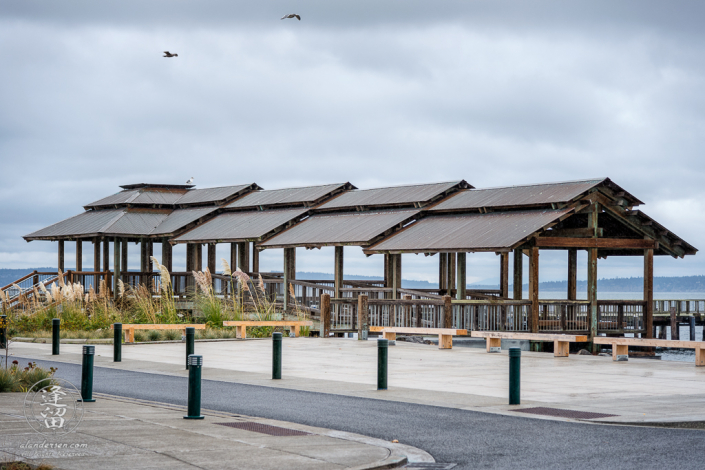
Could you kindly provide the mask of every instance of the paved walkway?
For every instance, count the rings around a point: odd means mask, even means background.
[[[440,350],[432,346],[399,342],[389,350],[389,391],[376,391],[376,342],[342,339],[286,338],[284,342],[283,381],[271,381],[271,340],[257,340],[196,343],[196,352],[204,356],[204,379],[225,381],[432,405],[502,414],[532,416],[547,419],[566,419],[516,413],[518,409],[538,406],[617,415],[593,420],[634,424],[659,424],[679,422],[705,423],[705,368],[696,368],[693,364],[633,358],[626,362],[615,363],[608,357],[574,355],[567,358],[554,358],[552,354],[522,352],[522,406],[514,407],[507,406],[508,360],[506,352],[491,355],[480,349],[466,348]],[[96,345],[96,365],[138,371],[184,376],[184,343],[123,346],[123,363],[112,363],[112,346]],[[62,344],[62,356],[50,357],[50,344],[12,343],[12,353],[19,356],[79,363],[81,346]]]
[[[177,406],[96,394],[97,402],[85,405],[85,415],[76,432],[60,438],[54,438],[34,432],[27,423],[23,414],[25,393],[2,393],[0,397],[0,462],[26,459],[35,464],[43,462],[65,469],[107,470],[133,468],[182,470],[187,469],[333,469],[352,468],[362,470],[404,463],[408,454],[418,461],[434,461],[426,452],[406,446],[354,434],[291,423],[204,410],[205,420],[184,420],[185,408]],[[256,423],[309,433],[295,436],[276,436],[227,426],[217,423]],[[59,443],[61,448],[46,448]]]

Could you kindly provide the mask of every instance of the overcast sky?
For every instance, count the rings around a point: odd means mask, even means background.
[[[144,182],[182,182],[194,175],[198,188],[255,182],[266,189],[348,181],[360,188],[400,184],[465,179],[477,188],[608,176],[647,204],[640,208],[696,247],[705,248],[705,165],[703,161],[705,110],[705,2],[699,1],[394,1],[216,1],[0,0],[0,268],[56,266],[56,243],[24,242],[20,236],[83,211],[82,205],[118,191],[121,184]],[[655,275],[705,275],[702,254],[680,260],[658,257]],[[404,278],[436,280],[438,258],[404,255]],[[641,258],[600,260],[599,277],[641,276]],[[496,282],[499,261],[492,255],[469,255],[469,279]],[[381,259],[362,257],[360,248],[346,248],[346,273],[381,275]],[[332,272],[332,250],[301,251],[298,256],[299,269]],[[541,279],[566,279],[565,254],[542,254]],[[281,269],[281,252],[264,252],[263,269]],[[303,20],[279,20],[286,13],[299,13]],[[161,58],[163,50],[179,53],[178,59]],[[68,246],[67,267],[72,264],[72,248]]]

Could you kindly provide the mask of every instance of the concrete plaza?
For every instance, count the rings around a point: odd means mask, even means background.
[[[698,426],[705,421],[705,368],[697,368],[691,363],[632,358],[627,362],[613,362],[611,357],[571,355],[567,358],[555,358],[549,353],[522,352],[522,406],[507,405],[508,385],[508,353],[489,354],[480,348],[457,348],[442,351],[433,346],[400,342],[389,350],[389,391],[376,391],[376,341],[360,341],[349,339],[285,338],[283,353],[283,380],[271,381],[271,340],[261,339],[196,343],[196,353],[204,356],[203,378],[214,380],[431,405],[545,419],[566,419],[519,413],[517,409],[539,406],[616,415],[589,421],[662,425],[670,423]],[[112,363],[112,345],[96,345],[96,366],[179,376],[187,375],[184,366],[185,345],[178,343],[124,345],[121,363]],[[11,353],[17,356],[80,363],[81,345],[61,344],[61,356],[51,356],[50,344],[13,343]]]

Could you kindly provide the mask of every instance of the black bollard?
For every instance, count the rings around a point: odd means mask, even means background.
[[[7,316],[5,315],[1,315],[0,318],[0,349],[6,349],[7,347]]]
[[[521,348],[509,348],[509,405],[520,405],[520,376],[521,372],[520,368],[521,354]]]
[[[689,323],[689,337],[690,341],[695,341],[695,317],[693,316],[688,317]]]
[[[60,319],[54,318],[52,321],[52,355],[60,355]]]
[[[123,337],[122,328],[122,323],[116,323],[113,325],[114,333],[114,342],[113,340],[114,348],[114,362],[121,362],[121,349]]]
[[[205,419],[201,414],[201,374],[203,362],[203,357],[199,355],[190,355],[188,359],[189,367],[188,390],[188,403],[187,416],[184,416],[184,419]]]
[[[273,343],[273,360],[272,379],[281,379],[282,359],[282,333],[276,332],[272,335]]]
[[[93,369],[95,353],[95,346],[91,346],[85,345],[83,349],[82,375],[81,380],[81,394],[83,402],[96,402],[92,397],[93,385]]]
[[[378,369],[377,386],[377,390],[387,390],[387,386],[388,352],[388,339],[378,339]]]
[[[189,356],[195,354],[195,327],[186,327],[185,330],[186,354],[186,369],[189,370]]]

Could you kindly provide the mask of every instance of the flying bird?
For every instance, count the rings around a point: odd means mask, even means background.
[[[289,14],[282,17],[281,20],[287,19],[291,19],[295,18],[300,21],[301,19],[300,15],[291,13],[293,14]]]
[[[186,183],[187,184],[192,184],[194,180],[194,179],[193,175]]]
[[[173,54],[168,51],[164,51],[164,55],[165,54],[163,57],[171,58],[172,57],[178,57],[178,54],[175,53]]]

